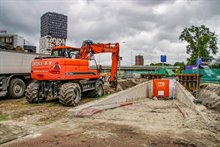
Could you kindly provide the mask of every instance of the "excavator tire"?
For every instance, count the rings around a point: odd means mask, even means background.
[[[26,90],[25,92],[26,100],[30,103],[42,103],[46,101],[46,98],[42,98],[39,93],[40,93],[39,88],[40,90],[40,83],[36,81],[31,82],[29,85],[28,85]]]
[[[99,97],[104,95],[104,91],[103,84],[101,81],[98,81],[96,85],[96,86],[95,90],[91,91],[90,93],[90,97]]]
[[[81,90],[79,84],[75,83],[66,83],[62,85],[59,92],[59,102],[65,106],[76,106],[79,102],[81,99]]]

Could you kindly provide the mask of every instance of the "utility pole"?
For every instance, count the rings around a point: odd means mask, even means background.
[[[197,77],[196,90],[196,99],[198,99],[199,85],[199,68],[200,62],[199,53],[199,49],[198,52],[198,56],[196,64],[197,64]]]

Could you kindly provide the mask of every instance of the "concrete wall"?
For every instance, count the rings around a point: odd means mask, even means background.
[[[151,80],[147,82],[147,98],[152,98],[153,96],[153,81]]]
[[[176,90],[175,95],[176,99],[177,99],[182,103],[195,110],[195,105],[193,101],[194,97],[189,91],[178,82],[176,82]]]
[[[142,98],[152,97],[153,90],[152,87],[152,81],[148,81],[143,83],[127,89],[114,94],[108,96],[99,100],[98,100],[84,104],[74,108],[69,109],[69,114],[74,115],[76,115],[81,111],[86,108],[92,107],[93,106],[102,105],[106,105],[110,104],[117,103],[127,102]]]
[[[127,89],[111,95],[106,98],[104,102],[107,103],[112,103],[125,102],[132,101],[139,98],[144,98],[148,97],[148,88],[150,84],[151,83],[153,82],[149,81],[144,83],[143,83]]]
[[[207,127],[210,128],[212,127],[212,123],[202,112],[202,110],[208,109],[205,106],[201,105],[197,105],[193,102],[194,96],[184,87],[178,82],[176,84],[176,97],[179,101],[187,106],[193,110],[198,114],[200,115],[200,116],[203,120]]]

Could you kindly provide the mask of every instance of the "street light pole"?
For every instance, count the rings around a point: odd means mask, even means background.
[[[131,67],[132,65],[132,48],[131,50]]]

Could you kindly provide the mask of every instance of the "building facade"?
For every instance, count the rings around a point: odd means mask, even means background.
[[[144,65],[144,59],[142,55],[139,55],[135,56],[135,65]]]
[[[0,34],[0,44],[2,48],[9,49],[16,49],[14,48],[19,47],[23,48],[24,44],[25,46],[25,41],[23,37],[22,39],[22,37],[15,34]]]
[[[28,44],[27,45],[28,41],[27,41],[22,37],[18,35],[14,34],[0,34],[0,48],[2,49],[13,50],[27,52],[31,52],[36,53],[36,46]]]
[[[41,16],[41,30],[40,47],[40,53],[46,54],[50,54],[53,46],[64,45],[65,45],[67,37],[67,16],[53,12],[47,12]]]
[[[40,42],[39,45],[40,43],[39,49],[40,47],[40,53],[43,54],[50,54],[51,52],[52,47],[57,46],[65,45],[66,43],[66,39],[52,37],[48,35],[40,38]]]

